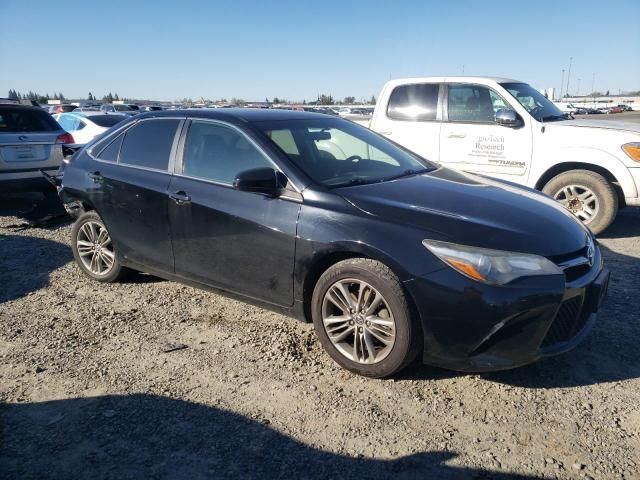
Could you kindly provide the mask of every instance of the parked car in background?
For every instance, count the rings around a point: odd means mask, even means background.
[[[370,123],[371,128],[424,157],[459,170],[491,176],[542,191],[558,201],[579,218],[595,233],[600,233],[613,222],[620,206],[640,206],[640,125],[627,122],[613,124],[585,119],[571,119],[536,89],[521,81],[491,77],[428,77],[395,80],[388,82],[383,88]]]
[[[76,113],[102,113],[99,107],[79,107],[72,112]]]
[[[50,108],[49,113],[53,114],[70,112],[73,111],[78,108],[78,106],[70,104],[61,104],[59,105],[53,105],[51,109]]]
[[[458,172],[427,161],[352,121],[312,113],[258,109],[219,109],[147,113],[130,119],[84,149],[63,167],[60,195],[68,210],[77,217],[70,238],[77,265],[88,278],[103,282],[117,281],[131,268],[203,288],[213,289],[313,323],[321,344],[338,364],[359,374],[374,377],[390,376],[420,357],[424,362],[458,370],[481,371],[511,368],[569,350],[585,338],[596,319],[596,313],[606,293],[609,275],[594,237],[572,214],[539,192],[479,176]]]
[[[75,143],[73,137],[68,133],[46,112],[40,108],[28,106],[5,104],[0,104],[0,191],[46,191],[52,188],[40,172],[42,170],[51,174],[55,174],[63,160],[62,145]]]
[[[617,106],[622,109],[622,110],[626,112],[627,111],[633,111],[633,108],[630,106],[625,104],[621,104]]]
[[[126,104],[130,109],[136,111],[136,112],[140,112],[141,110],[139,106],[135,104]]]
[[[137,110],[133,110],[129,105],[119,104],[104,104],[100,107],[100,111],[106,114],[111,114],[115,113],[116,114],[130,115],[135,115],[139,113]]]
[[[128,117],[127,115],[120,115],[114,114],[108,115],[101,112],[86,112],[78,115],[75,111],[71,113],[55,114],[53,116],[63,129],[73,135],[76,144],[82,145],[87,143],[110,128]]]
[[[607,113],[611,114],[616,113],[622,113],[626,110],[623,107],[619,106],[614,106],[609,108]]]
[[[164,109],[160,106],[156,105],[148,105],[141,107],[142,112],[143,111],[160,111]]]

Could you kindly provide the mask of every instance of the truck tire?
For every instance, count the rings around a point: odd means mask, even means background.
[[[562,204],[575,215],[595,234],[599,234],[609,227],[617,215],[618,207],[618,196],[612,184],[600,174],[589,170],[570,170],[554,177],[543,187],[543,192],[550,196]]]
[[[377,378],[383,378],[395,374],[414,360],[419,352],[422,344],[422,333],[420,325],[409,304],[399,278],[385,265],[372,259],[354,258],[336,263],[325,271],[316,284],[311,301],[311,310],[316,333],[324,349],[340,366],[360,375]]]

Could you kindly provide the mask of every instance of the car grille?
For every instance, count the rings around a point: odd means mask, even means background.
[[[553,257],[549,258],[563,270],[567,282],[571,282],[579,278],[589,272],[592,267],[588,257],[587,246],[576,252],[566,255]]]
[[[568,342],[578,334],[583,329],[587,322],[589,317],[589,313],[588,309],[582,309],[583,305],[588,305],[588,302],[583,302],[583,296],[577,296],[563,302],[544,339],[541,346],[542,349],[549,348],[562,343]]]

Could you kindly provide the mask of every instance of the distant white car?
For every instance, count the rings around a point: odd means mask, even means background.
[[[107,115],[99,112],[66,113],[56,114],[52,115],[61,127],[67,132],[73,135],[76,144],[82,145],[88,143],[96,137],[124,119],[129,117],[125,115],[117,115],[113,114]]]

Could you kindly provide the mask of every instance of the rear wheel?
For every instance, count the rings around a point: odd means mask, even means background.
[[[107,229],[100,217],[95,211],[89,211],[78,218],[72,229],[72,249],[77,264],[86,275],[95,280],[107,283],[114,282],[121,278],[128,272],[126,268],[122,267],[117,257],[113,242]]]
[[[421,336],[419,324],[412,315],[400,282],[390,269],[380,262],[367,259],[349,259],[333,265],[320,277],[314,290],[312,301],[312,314],[316,332],[324,348],[339,365],[360,375],[380,378],[389,376],[399,371],[415,359],[421,344]]]
[[[573,170],[560,174],[553,178],[544,186],[543,191],[563,205],[584,223],[595,235],[603,232],[613,221],[617,215],[618,205],[618,197],[614,188],[603,176],[595,172],[587,170]]]

